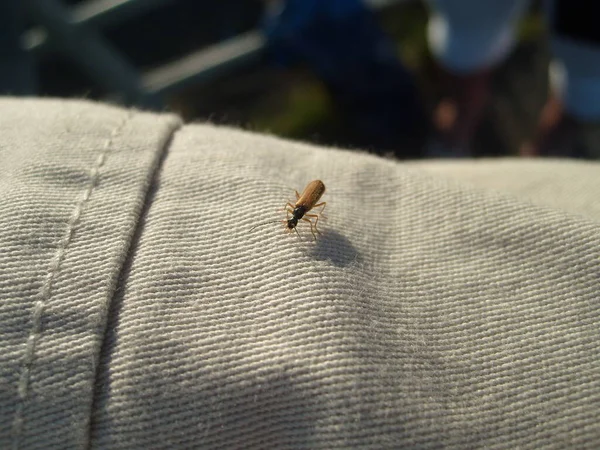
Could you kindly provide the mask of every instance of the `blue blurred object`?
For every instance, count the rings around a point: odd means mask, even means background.
[[[426,133],[426,123],[424,111],[413,77],[401,63],[392,40],[384,33],[371,10],[359,0],[284,0],[277,11],[266,16],[265,29],[268,41],[268,55],[275,63],[286,66],[296,63],[305,63],[325,83],[337,107],[343,114],[354,132],[359,134],[363,145],[379,150],[392,150],[399,156],[417,156]]]

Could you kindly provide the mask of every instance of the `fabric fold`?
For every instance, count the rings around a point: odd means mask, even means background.
[[[81,101],[3,99],[0,104],[0,311],[0,448],[78,448],[87,446],[94,386],[100,349],[106,327],[107,310],[151,181],[167,142],[179,125],[179,120],[173,116],[162,116]]]

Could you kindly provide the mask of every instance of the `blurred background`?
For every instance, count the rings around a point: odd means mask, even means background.
[[[448,69],[432,49],[431,23],[437,1],[397,0],[1,0],[0,5],[0,94],[87,98],[160,111],[174,111],[189,121],[210,121],[320,144],[362,149],[397,158],[523,156],[599,157],[600,120],[573,121],[549,89],[549,25],[540,2],[527,2],[514,26],[515,41],[501,58],[486,67],[465,71]],[[576,23],[591,12],[582,10],[570,23]],[[548,141],[561,144],[547,149]]]

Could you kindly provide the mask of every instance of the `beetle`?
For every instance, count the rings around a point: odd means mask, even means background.
[[[316,241],[316,233],[321,234],[317,227],[318,220],[324,209],[327,203],[323,202],[318,203],[326,189],[324,183],[320,180],[312,180],[305,188],[301,195],[296,189],[296,201],[293,205],[289,200],[283,208],[287,213],[287,218],[282,221],[287,231],[295,231],[300,236],[296,227],[301,219],[311,224],[311,233]],[[317,207],[322,207],[318,213],[314,214],[309,214],[310,211]],[[258,224],[251,228],[252,230],[263,224]],[[275,222],[266,222],[266,224]],[[315,220],[313,224],[312,218]]]
[[[326,189],[324,183],[320,180],[314,180],[307,185],[301,195],[296,190],[296,203],[294,204],[288,201],[285,207],[288,216],[286,221],[284,221],[286,227],[289,231],[294,230],[298,233],[296,228],[299,220],[303,220],[309,222],[311,227],[311,232],[316,241],[316,236],[315,231],[319,234],[321,234],[317,227],[319,216],[323,211],[327,202],[316,203],[320,200]],[[322,209],[316,214],[307,214],[310,210],[322,206]],[[309,217],[315,219],[314,224]]]

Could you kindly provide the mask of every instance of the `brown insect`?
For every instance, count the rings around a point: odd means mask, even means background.
[[[325,191],[325,186],[323,182],[319,180],[314,180],[309,183],[301,194],[296,190],[296,200],[295,205],[288,201],[284,208],[287,213],[287,219],[283,220],[286,230],[290,231],[294,230],[300,236],[296,228],[300,220],[310,222],[311,232],[316,241],[316,233],[321,234],[317,227],[318,220],[326,205],[326,202],[318,203]],[[309,214],[310,211],[321,206],[322,208],[317,214]]]
[[[301,195],[296,190],[296,204],[288,202],[285,207],[288,218],[284,222],[289,231],[294,230],[298,233],[296,227],[299,220],[303,220],[309,222],[311,227],[311,232],[316,241],[316,236],[315,231],[319,234],[321,234],[317,227],[319,216],[323,211],[326,205],[326,202],[317,203],[325,192],[325,186],[323,182],[319,180],[314,180],[308,184]],[[322,206],[322,209],[316,214],[308,214],[311,209]],[[314,223],[308,217],[316,219]]]

